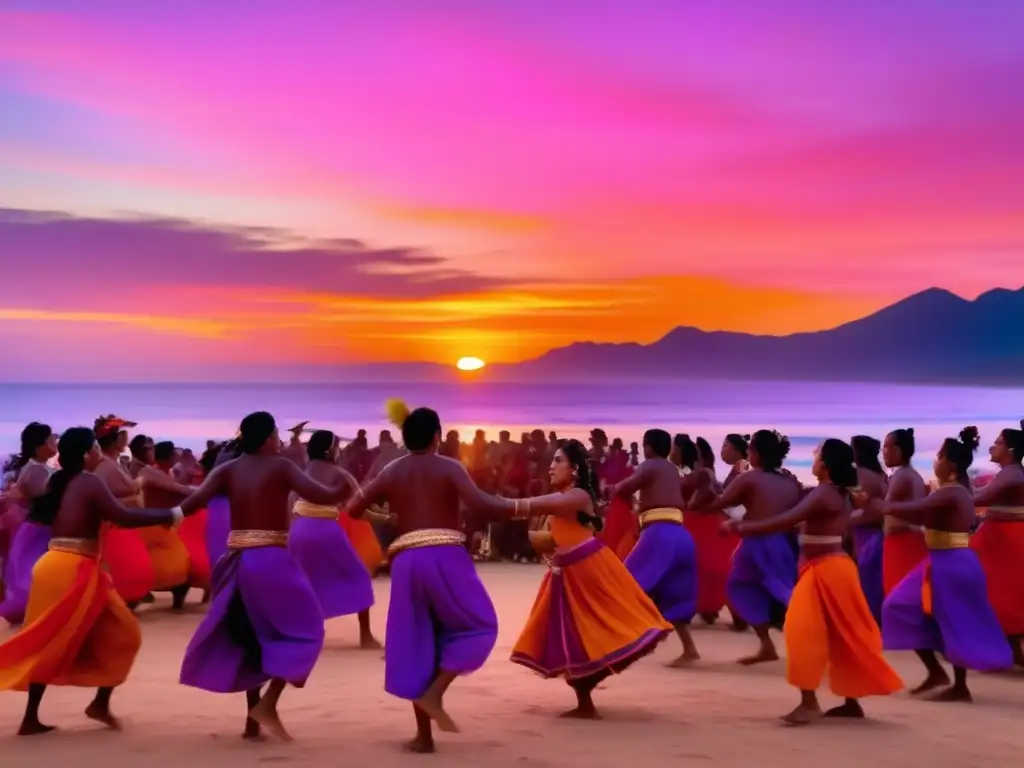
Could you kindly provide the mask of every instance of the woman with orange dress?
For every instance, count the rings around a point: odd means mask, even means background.
[[[538,551],[547,555],[550,570],[542,583],[530,615],[510,659],[549,678],[564,677],[576,694],[577,706],[562,716],[592,720],[599,717],[591,696],[597,685],[611,674],[621,672],[649,653],[673,630],[616,555],[594,536],[594,528],[601,525],[595,511],[599,483],[583,444],[572,439],[556,452],[549,473],[554,494],[514,501],[520,516],[548,516],[548,531],[531,531],[531,540]]]
[[[984,515],[984,521],[975,535],[971,537],[970,544],[978,556],[986,575],[988,597],[1002,628],[1012,646],[1015,666],[1024,667],[1024,651],[1020,645],[1024,634],[1024,568],[1020,567],[1024,559],[1024,448],[1024,420],[1018,429],[1003,429],[990,449],[990,459],[1000,467],[999,473],[987,484],[973,493],[976,510]]]

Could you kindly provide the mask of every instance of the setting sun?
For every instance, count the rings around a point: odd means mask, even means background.
[[[457,360],[456,367],[462,371],[476,371],[485,367],[486,363],[481,359],[477,357],[464,357]]]

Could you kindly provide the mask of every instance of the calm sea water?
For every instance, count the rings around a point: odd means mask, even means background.
[[[446,429],[458,429],[467,440],[478,427],[495,436],[501,428],[517,434],[536,427],[583,439],[593,427],[603,427],[611,437],[638,441],[644,430],[654,426],[705,437],[717,447],[727,432],[749,432],[762,427],[776,428],[789,435],[794,446],[788,464],[797,474],[807,476],[813,449],[823,438],[869,434],[880,437],[891,428],[914,426],[923,469],[941,440],[971,423],[980,427],[985,447],[1004,426],[1016,425],[1024,414],[1024,389],[1000,389],[824,383],[667,381],[642,385],[629,385],[552,381],[534,385],[483,383],[417,385],[409,382],[333,385],[46,385],[0,384],[0,451],[16,450],[20,429],[30,420],[44,421],[57,429],[90,424],[99,414],[114,413],[139,423],[138,431],[199,449],[207,439],[232,437],[242,416],[254,410],[270,410],[284,428],[302,420],[349,437],[362,427],[372,434],[387,427],[382,408],[387,397],[402,397],[410,406],[427,405],[439,411]],[[978,466],[987,464],[987,454],[981,451]]]

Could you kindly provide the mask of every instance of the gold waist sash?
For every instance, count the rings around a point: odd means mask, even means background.
[[[49,551],[60,552],[94,558],[98,556],[98,541],[95,539],[73,538],[67,537],[57,537],[51,539],[48,546]]]
[[[438,546],[464,546],[466,538],[463,533],[449,529],[422,529],[404,534],[396,539],[388,548],[388,558],[391,559],[401,552],[410,549]]]
[[[833,535],[798,534],[798,542],[800,546],[808,545],[813,546],[823,546],[838,545],[842,544],[843,536]]]
[[[948,550],[965,548],[969,548],[969,534],[961,532],[953,532],[930,529],[924,531],[926,547],[931,550]]]
[[[318,519],[336,519],[340,516],[337,508],[333,506],[314,504],[301,499],[293,505],[293,513],[299,516]]]
[[[641,530],[654,522],[674,522],[681,525],[684,521],[684,517],[683,512],[676,508],[653,508],[645,511],[639,514],[639,519]]]
[[[232,530],[229,534],[227,544],[228,549],[237,550],[267,547],[286,547],[288,543],[288,531],[256,530]]]

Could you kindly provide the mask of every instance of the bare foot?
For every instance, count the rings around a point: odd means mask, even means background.
[[[835,718],[864,718],[865,714],[859,702],[855,700],[850,700],[841,705],[831,708],[824,713],[824,717]]]
[[[589,707],[589,708],[578,707],[562,713],[558,717],[565,719],[601,720],[602,718],[595,708]]]
[[[702,658],[699,653],[695,651],[688,653],[683,653],[677,658],[666,665],[671,668],[683,668],[691,666],[697,661],[698,661]]]
[[[244,740],[263,741],[265,738],[262,733],[259,723],[247,717],[242,737]]]
[[[745,631],[749,628],[749,624],[745,621],[737,617],[734,617],[731,625],[731,629],[736,632],[741,632]]]
[[[119,719],[112,715],[108,707],[98,705],[94,703],[89,705],[85,711],[85,715],[89,718],[105,725],[110,729],[120,731],[122,727]]]
[[[403,750],[410,753],[427,754],[434,753],[435,747],[432,738],[418,736],[403,745]]]
[[[270,707],[265,704],[264,700],[262,700],[249,711],[249,719],[253,720],[258,726],[264,728],[273,735],[282,740],[287,742],[294,741],[285,728],[275,708]]]
[[[739,659],[737,663],[744,666],[750,666],[762,663],[770,662],[779,660],[779,656],[775,648],[761,648],[755,655]]]
[[[55,726],[45,725],[37,720],[23,722],[18,732],[18,736],[25,736],[45,734],[55,730]]]
[[[929,701],[940,702],[954,702],[973,703],[973,699],[971,693],[966,687],[951,686],[928,698]]]
[[[720,614],[716,611],[717,612],[709,612],[701,613],[700,617],[706,625],[711,626],[715,624]]]
[[[787,725],[796,726],[801,726],[810,724],[824,716],[819,706],[807,707],[801,704],[788,714],[781,718]]]
[[[379,650],[383,649],[382,644],[375,638],[371,635],[360,637],[360,648],[363,650]]]
[[[938,673],[930,673],[922,683],[911,691],[911,695],[917,695],[939,688],[944,688],[950,685],[951,681],[948,675],[944,670]]]
[[[437,723],[438,727],[441,731],[455,733],[459,733],[459,728],[443,708],[443,704],[439,696],[426,695],[413,702],[415,706],[419,707],[425,714]]]

